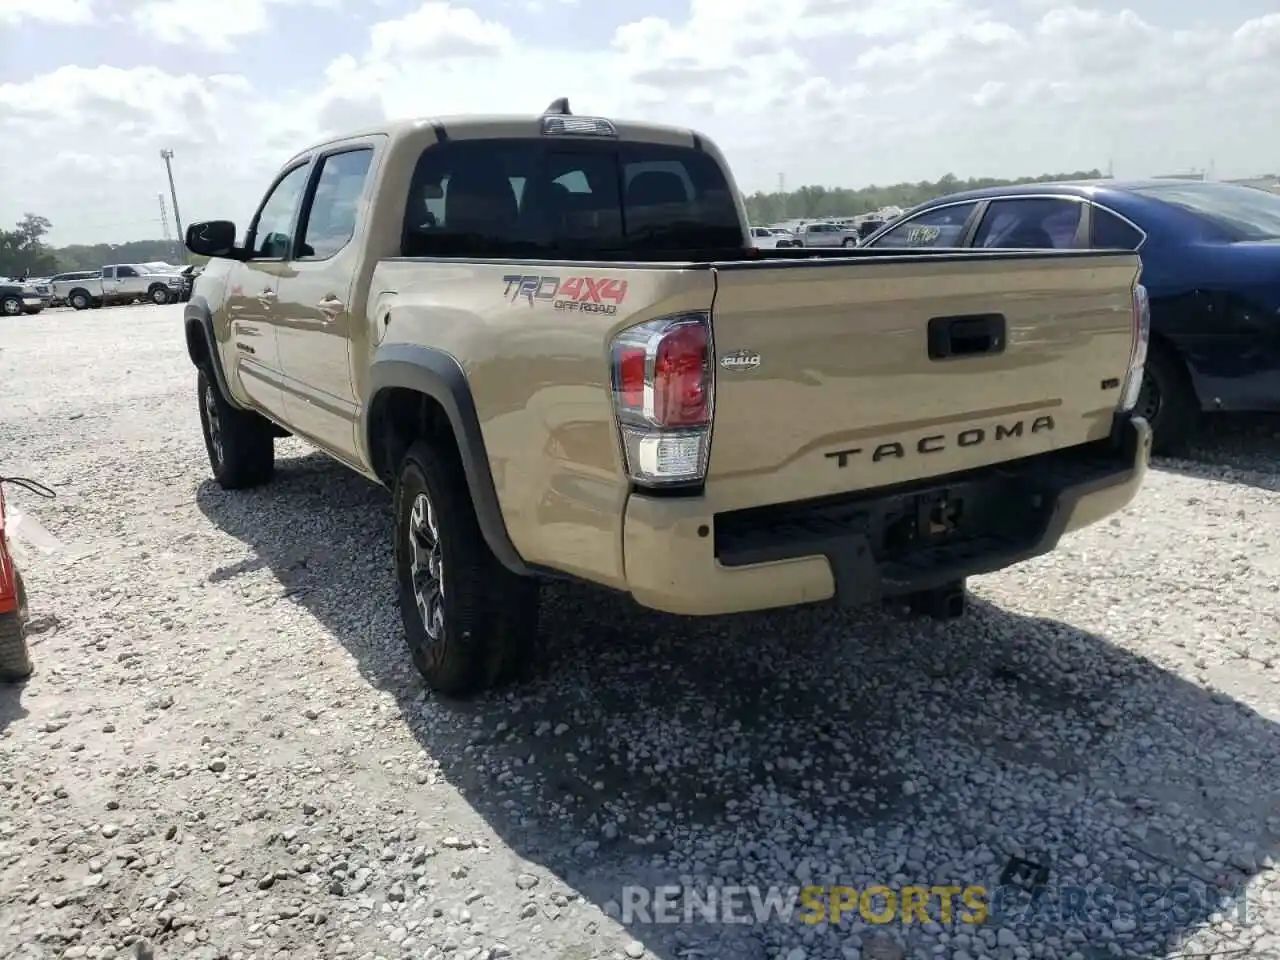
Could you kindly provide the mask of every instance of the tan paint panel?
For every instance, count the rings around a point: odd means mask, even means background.
[[[760,365],[750,370],[716,370],[716,412],[707,486],[730,509],[784,502],[911,481],[1019,458],[1104,437],[1109,433],[1133,339],[1131,289],[1139,267],[1135,256],[1091,258],[975,259],[778,266],[718,270],[713,325],[717,357],[743,350],[760,355]],[[996,355],[937,361],[928,357],[927,328],[930,317],[1001,312],[1008,322],[1007,349]],[[1022,436],[997,436],[997,426],[1009,431],[1022,421]],[[847,451],[844,469],[833,454]]]

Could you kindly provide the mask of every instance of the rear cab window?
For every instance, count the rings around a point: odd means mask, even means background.
[[[692,148],[648,143],[518,139],[450,140],[424,149],[411,183],[402,242],[402,255],[435,257],[628,258],[696,256],[707,250],[743,249],[746,241],[734,197],[723,172],[712,156]]]

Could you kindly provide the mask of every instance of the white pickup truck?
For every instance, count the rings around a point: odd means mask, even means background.
[[[53,295],[78,310],[145,300],[161,305],[179,300],[184,286],[184,280],[180,272],[157,272],[145,265],[131,264],[104,265],[99,276],[55,282]]]

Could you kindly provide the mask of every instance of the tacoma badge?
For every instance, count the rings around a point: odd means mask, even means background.
[[[759,366],[762,360],[758,353],[748,350],[740,350],[721,356],[720,365],[725,370],[746,370],[753,369]]]

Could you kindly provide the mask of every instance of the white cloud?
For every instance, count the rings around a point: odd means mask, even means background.
[[[0,24],[15,25],[25,20],[38,21],[46,23],[71,25],[88,24],[93,20],[93,9],[91,0],[0,0]]]
[[[191,43],[214,50],[231,50],[234,40],[263,31],[269,22],[266,4],[261,0],[222,0],[215,4],[200,0],[153,0],[140,6],[132,12],[132,19],[141,32],[160,42],[171,43]]]
[[[520,0],[477,12],[462,2],[429,1],[400,17],[353,31],[345,54],[313,64],[295,53],[286,60],[293,89],[280,88],[277,65],[265,63],[255,89],[252,63],[226,58],[249,76],[163,72],[159,67],[64,66],[0,88],[0,137],[21,129],[26,150],[0,155],[0,223],[32,208],[53,219],[60,239],[154,235],[158,193],[166,189],[158,149],[172,147],[184,218],[248,213],[281,160],[319,136],[394,116],[539,110],[556,97],[568,96],[575,111],[656,120],[701,128],[724,148],[743,187],[771,189],[782,171],[788,183],[859,184],[963,175],[1018,175],[1106,166],[1113,159],[1117,173],[1139,175],[1216,164],[1220,174],[1244,176],[1276,166],[1280,141],[1269,107],[1280,76],[1280,15],[1177,23],[1171,8],[1157,25],[1109,0],[1032,0],[986,9],[958,0],[693,0],[685,19],[621,15],[622,6],[542,0],[542,12],[532,16]],[[317,0],[152,0],[134,10],[158,39],[196,38],[205,48],[233,50],[238,37],[257,31],[291,30],[278,42],[304,48],[308,40],[285,7]],[[598,41],[556,42],[545,18],[569,10]],[[20,8],[52,10],[65,0],[0,0],[0,22]],[[98,224],[143,223],[115,233]]]
[[[192,45],[219,52],[231,51],[237,39],[261,33],[271,25],[271,6],[304,5],[326,7],[333,6],[336,0],[219,0],[215,4],[204,0],[147,0],[132,9],[129,16],[140,33],[147,37],[164,43]]]
[[[510,51],[515,44],[510,28],[499,22],[483,19],[475,11],[440,0],[429,0],[416,10],[398,19],[374,24],[371,29],[366,57],[371,62],[409,58],[447,58],[496,55]]]

